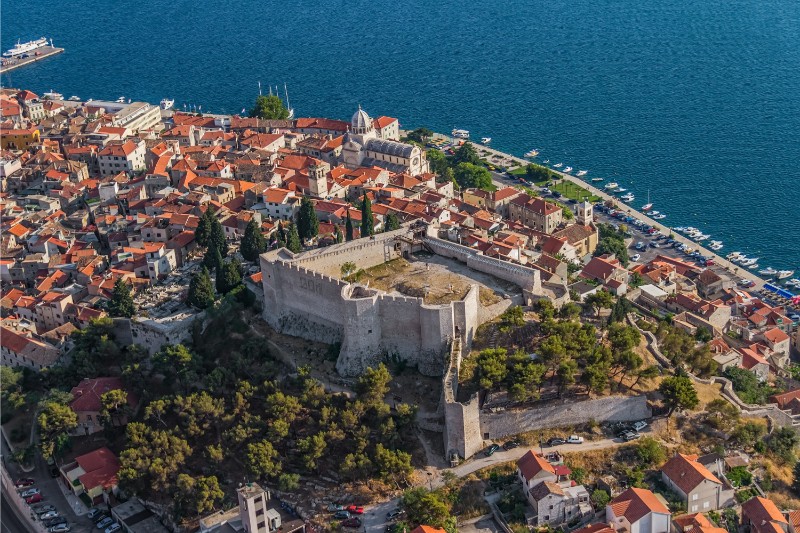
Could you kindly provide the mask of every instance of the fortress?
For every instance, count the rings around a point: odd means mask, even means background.
[[[276,331],[330,344],[341,343],[341,348],[337,362],[337,371],[344,376],[354,376],[390,357],[404,361],[426,375],[441,376],[447,366],[450,343],[458,336],[465,345],[470,345],[475,331],[480,324],[498,315],[511,304],[510,296],[489,308],[481,308],[478,282],[472,285],[463,298],[439,305],[425,303],[424,298],[392,294],[339,279],[340,267],[347,262],[353,262],[360,268],[367,269],[397,258],[413,258],[415,253],[425,252],[461,261],[470,269],[518,285],[527,299],[545,296],[538,271],[504,261],[483,256],[480,252],[435,237],[435,229],[424,224],[413,226],[321,249],[295,254],[283,248],[261,255],[262,278],[264,297],[264,318]]]

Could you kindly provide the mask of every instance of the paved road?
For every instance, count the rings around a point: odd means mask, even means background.
[[[9,495],[3,490],[2,496],[2,500],[0,503],[0,528],[3,532],[14,533],[27,533],[29,527],[24,523],[24,518],[19,515],[19,511],[8,499]]]

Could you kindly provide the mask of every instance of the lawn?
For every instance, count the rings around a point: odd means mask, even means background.
[[[587,190],[580,186],[567,180],[563,180],[549,188],[553,191],[557,191],[562,194],[562,198],[573,199],[580,201],[587,197],[591,203],[600,200],[600,197],[594,195]]]

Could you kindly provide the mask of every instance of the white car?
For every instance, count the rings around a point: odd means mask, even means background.
[[[634,430],[638,432],[642,430],[648,426],[647,422],[643,421],[636,421],[632,426]]]
[[[576,435],[572,435],[568,437],[567,442],[567,443],[574,444],[580,444],[584,442],[584,438]]]
[[[640,260],[641,256],[640,254],[634,254],[634,255],[630,257],[630,260],[635,262]]]
[[[19,494],[23,498],[27,498],[35,495],[40,493],[40,490],[37,488],[32,488],[24,490]]]
[[[59,516],[58,512],[54,510],[41,514],[39,518],[42,520],[45,520],[55,518]]]

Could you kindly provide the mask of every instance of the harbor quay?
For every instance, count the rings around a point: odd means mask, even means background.
[[[622,209],[628,214],[652,226],[665,228],[667,234],[676,241],[699,250],[707,257],[713,256],[715,263],[722,267],[735,277],[750,280],[755,283],[754,290],[762,290],[766,281],[746,268],[735,264],[728,260],[723,256],[710,250],[701,244],[674,231],[670,227],[619,201],[619,199],[608,193],[575,176],[562,172],[558,169],[547,167],[551,171],[559,175],[560,179],[565,180],[585,189],[593,195],[602,198],[603,202],[610,201]],[[469,141],[480,150],[489,154],[489,160],[496,165],[504,166],[509,170],[532,163],[544,166],[540,163],[515,156],[477,142]],[[494,172],[492,175],[493,179],[498,186],[508,186],[512,180],[506,175]],[[444,134],[435,133],[433,139],[453,142],[453,137]]]
[[[28,65],[58,54],[64,52],[64,48],[61,48],[48,45],[38,48],[34,53],[33,51],[25,57],[2,58],[2,67],[0,67],[0,72],[7,73],[20,67]]]

